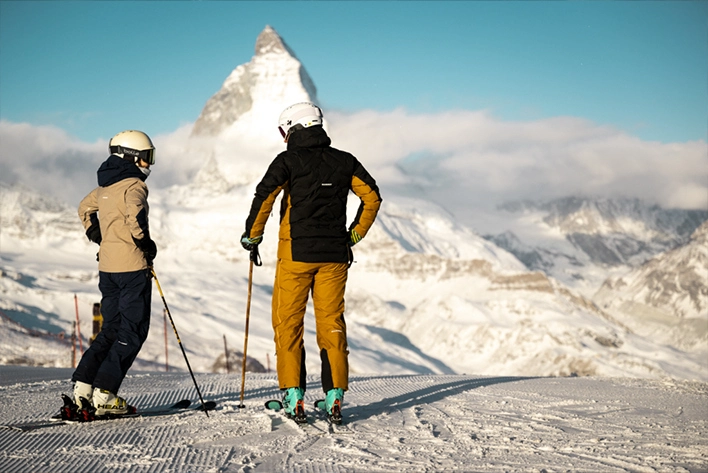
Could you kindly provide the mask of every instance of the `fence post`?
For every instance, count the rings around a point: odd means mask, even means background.
[[[72,350],[72,368],[76,368],[76,323],[75,320],[72,324],[71,346]]]
[[[224,347],[225,359],[226,371],[227,375],[230,371],[230,368],[228,356],[229,356],[227,347],[227,343],[225,334],[223,335]]]

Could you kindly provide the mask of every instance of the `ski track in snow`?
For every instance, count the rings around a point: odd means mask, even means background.
[[[345,425],[331,429],[311,406],[322,394],[318,377],[309,377],[305,403],[313,422],[303,428],[262,406],[266,400],[280,397],[275,374],[246,374],[245,409],[239,409],[241,374],[196,374],[204,399],[219,402],[208,418],[202,412],[193,410],[168,416],[55,426],[28,432],[0,428],[0,471],[7,473],[44,472],[362,472],[514,471],[535,472],[708,472],[708,387],[707,383],[610,378],[560,378],[482,377],[450,375],[352,376],[344,407]],[[0,420],[4,424],[45,419],[55,413],[61,403],[59,394],[71,392],[70,369],[0,366]],[[199,404],[191,378],[183,373],[131,373],[126,379],[120,393],[142,409],[168,405],[186,397]]]

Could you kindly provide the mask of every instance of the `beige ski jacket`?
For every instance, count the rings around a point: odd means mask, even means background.
[[[112,156],[100,166],[98,173],[99,186],[89,193],[79,204],[78,214],[86,231],[94,223],[99,222],[101,233],[101,241],[98,256],[99,264],[98,271],[115,273],[137,271],[149,267],[143,252],[139,249],[134,240],[149,238],[148,212],[148,189],[144,181],[145,177],[135,165],[116,156]]]

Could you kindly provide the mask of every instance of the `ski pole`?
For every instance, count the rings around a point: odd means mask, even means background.
[[[247,350],[251,302],[252,290],[253,272],[254,262],[256,266],[262,265],[258,251],[258,246],[254,245],[250,253],[248,289],[246,312],[245,334],[242,367],[242,373],[241,388],[239,409],[246,407],[243,403],[245,386],[245,377],[247,357]]]
[[[165,309],[170,321],[177,340],[182,352],[184,357],[190,374],[195,386],[198,395],[204,411],[207,417],[209,417],[209,415],[204,402],[198,385],[190,365],[185,351],[179,336],[174,322],[170,312],[162,290],[158,279],[154,269],[150,267],[151,272],[154,278],[164,305]]]

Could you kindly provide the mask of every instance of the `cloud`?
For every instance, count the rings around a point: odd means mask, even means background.
[[[107,151],[107,144],[95,143],[85,143],[73,138],[62,130],[49,126],[34,126],[24,123],[14,123],[2,120],[0,124],[0,169],[2,173],[1,181],[8,183],[21,183],[32,189],[57,198],[69,203],[76,204],[96,182],[96,170]]]
[[[704,141],[674,143],[646,142],[616,129],[571,116],[525,122],[500,121],[484,111],[459,111],[425,115],[410,114],[401,109],[386,113],[367,111],[352,114],[328,113],[334,146],[349,150],[359,158],[383,185],[390,185],[399,190],[407,185],[415,192],[422,192],[460,217],[483,201],[493,205],[506,200],[523,199],[550,199],[572,195],[608,197],[634,197],[666,207],[708,208],[708,147]]]
[[[3,120],[0,123],[0,180],[9,184],[20,183],[34,190],[61,200],[72,205],[77,205],[84,196],[97,185],[96,172],[101,163],[108,157],[108,143],[103,141],[92,143],[85,143],[71,136],[61,129],[51,126],[35,126],[24,123],[14,123]],[[191,125],[186,125],[170,134],[151,137],[157,149],[157,161],[160,171],[151,174],[151,181],[157,188],[189,182],[199,168],[201,164],[185,151]]]
[[[383,195],[398,193],[432,199],[467,222],[466,216],[482,204],[492,206],[504,201],[519,199],[549,199],[571,195],[609,197],[634,197],[669,208],[708,208],[708,148],[705,142],[665,143],[644,141],[616,129],[571,116],[524,122],[501,121],[485,111],[455,111],[433,114],[414,114],[398,109],[390,112],[363,111],[351,114],[326,111],[327,126],[335,147],[349,151],[359,158],[379,182]],[[84,143],[55,128],[0,121],[0,171],[4,182],[18,181],[75,205],[95,184],[95,171],[107,155],[107,142]],[[157,163],[150,179],[151,189],[190,182],[212,152],[223,173],[233,182],[258,178],[277,152],[270,143],[261,145],[243,136],[230,136],[214,142],[189,138],[190,123],[171,133],[152,137],[157,149]]]

